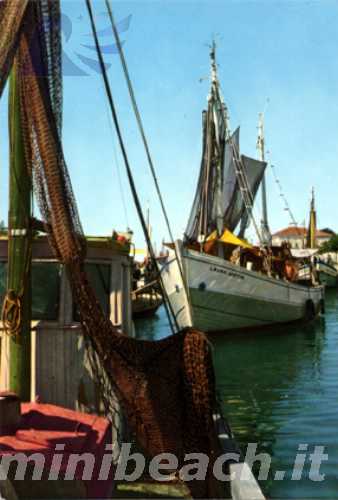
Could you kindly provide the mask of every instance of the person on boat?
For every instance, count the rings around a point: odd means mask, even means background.
[[[230,262],[234,264],[239,266],[240,265],[241,253],[241,248],[242,247],[238,246],[233,251],[230,258]]]
[[[317,285],[320,284],[320,280],[319,275],[316,264],[317,264],[317,258],[314,256],[313,255],[310,259],[310,270],[311,280],[313,285]]]
[[[293,260],[289,259],[285,261],[285,276],[287,280],[293,282],[293,281],[297,281],[298,275],[298,268],[297,263]]]
[[[132,280],[132,290],[136,290],[138,287],[138,283],[140,280],[142,276],[142,275],[139,263],[135,262],[133,267]]]

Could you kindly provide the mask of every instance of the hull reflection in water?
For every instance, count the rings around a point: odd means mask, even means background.
[[[325,324],[323,318],[305,326],[296,325],[274,328],[274,335],[260,331],[226,336],[210,336],[213,347],[218,391],[224,412],[243,450],[248,443],[258,443],[258,451],[271,454],[272,462],[268,479],[260,482],[264,492],[270,498],[305,499],[314,498],[330,500],[337,498],[338,486],[338,406],[337,402],[338,386],[338,298],[336,293],[328,291]],[[165,313],[162,308],[155,320],[139,321],[136,326],[139,338],[163,338],[169,330]],[[329,458],[323,463],[319,471],[326,476],[322,483],[309,480],[309,454],[313,452],[315,446],[324,446]],[[292,481],[291,477],[297,453],[308,453],[301,481]],[[274,477],[277,470],[286,472],[284,481],[275,481]],[[306,452],[297,451],[300,444],[308,444]]]

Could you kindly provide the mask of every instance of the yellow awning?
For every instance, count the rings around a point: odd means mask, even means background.
[[[147,249],[139,249],[135,248],[137,249],[131,249],[131,253],[133,254],[134,253],[138,255],[147,255]]]
[[[253,248],[253,246],[241,239],[236,236],[230,231],[226,228],[225,230],[221,237],[217,238],[217,232],[216,230],[209,235],[207,239],[207,241],[211,241],[216,240],[221,241],[221,242],[238,246],[245,248]]]

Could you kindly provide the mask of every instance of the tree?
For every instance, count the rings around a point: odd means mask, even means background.
[[[320,248],[320,253],[334,252],[338,252],[338,234],[333,234],[330,239],[326,242],[323,243]]]

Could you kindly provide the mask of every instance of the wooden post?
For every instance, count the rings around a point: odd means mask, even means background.
[[[20,328],[17,335],[11,335],[9,342],[9,389],[14,392],[24,401],[30,401],[31,357],[30,341],[31,319],[31,238],[30,224],[31,202],[31,177],[26,166],[20,115],[20,101],[18,81],[18,65],[14,63],[10,79],[9,108],[10,156],[9,188],[8,251],[8,272],[7,285],[8,291],[12,290],[20,299],[21,311],[21,317]]]

